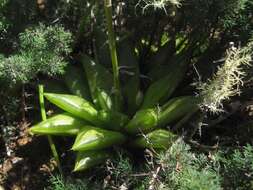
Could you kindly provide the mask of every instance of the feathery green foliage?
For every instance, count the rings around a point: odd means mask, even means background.
[[[65,56],[69,54],[71,50],[70,46],[72,38],[70,33],[64,30],[64,28],[60,26],[51,26],[47,27],[41,24],[39,26],[27,29],[25,32],[20,34],[20,49],[18,53],[7,57],[1,56],[0,59],[0,80],[7,84],[11,86],[15,86],[15,85],[28,82],[35,77],[38,73],[42,73],[50,76],[54,76],[58,74],[62,74],[67,63],[65,60]]]
[[[37,68],[37,72],[41,72],[50,75],[62,74],[67,63],[63,58],[68,55],[71,51],[71,47],[72,37],[70,32],[64,30],[64,28],[60,26],[47,26],[40,24],[39,26],[32,28],[27,29],[19,35],[21,52],[31,52],[33,59],[33,64],[41,66]]]
[[[222,189],[220,182],[220,177],[217,172],[212,166],[213,164],[209,162],[207,156],[201,154],[199,155],[190,152],[190,147],[186,144],[183,141],[179,140],[170,147],[166,152],[159,155],[159,162],[164,169],[161,174],[164,177],[160,184],[158,189],[163,190],[168,189],[172,190],[176,189],[185,190],[217,190]]]
[[[7,58],[6,58],[3,56],[1,56],[0,61],[0,81],[6,83],[10,85],[15,85],[21,83],[25,83],[29,81],[34,75],[35,74],[32,69],[31,66],[33,64],[31,55],[27,54],[22,54],[20,55],[14,55]]]
[[[72,179],[64,180],[61,176],[57,175],[52,175],[49,180],[49,182],[50,186],[45,189],[48,190],[87,190],[91,188],[88,185],[88,180],[78,180]]]
[[[103,177],[103,175],[110,175],[110,179],[104,186],[109,189],[112,186],[118,188],[129,188],[137,190],[147,190],[150,186],[150,182],[152,179],[152,168],[156,165],[163,167],[157,175],[159,180],[155,183],[155,188],[158,190],[207,190],[230,189],[248,190],[252,188],[253,172],[253,147],[249,145],[231,150],[225,150],[221,149],[216,153],[211,153],[207,155],[198,152],[194,152],[191,150],[189,145],[185,144],[182,140],[178,140],[172,147],[165,152],[159,153],[155,159],[155,163],[153,162],[146,163],[146,167],[139,167],[129,160],[128,154],[119,150],[117,156],[107,164],[107,172],[98,177]],[[51,176],[49,182],[49,187],[46,189],[63,190],[70,188],[75,189],[90,189],[95,188],[99,189],[103,187],[102,181],[96,179],[91,183],[83,179],[68,178],[65,180],[59,176]]]
[[[4,11],[4,7],[7,2],[7,0],[1,0],[0,3],[0,40],[4,39],[5,35],[6,35],[8,26],[8,22],[6,18],[2,13]]]
[[[248,0],[239,0],[241,1],[234,0],[230,0],[226,2],[222,2],[222,1],[218,3],[220,7],[223,7],[224,14],[224,18],[222,18],[220,22],[223,23],[223,24],[226,29],[230,29],[237,25],[237,24],[239,20],[243,20],[245,15],[244,14],[247,9],[247,5],[248,6],[253,3],[252,2]],[[223,6],[226,4],[228,6]],[[239,16],[237,15],[242,14]]]
[[[220,151],[217,155],[217,161],[220,162],[221,168],[222,184],[225,190],[226,189],[232,189],[245,190],[252,189],[253,187],[253,149],[252,145],[247,144],[247,145],[238,149],[233,150],[231,154],[225,150],[226,151]]]

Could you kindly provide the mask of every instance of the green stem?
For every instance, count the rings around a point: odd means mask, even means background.
[[[48,137],[49,144],[53,155],[55,160],[57,164],[57,166],[61,175],[63,176],[63,173],[59,159],[58,153],[57,152],[56,147],[51,136],[50,135],[46,136]],[[39,85],[39,99],[41,111],[42,120],[44,121],[48,118],[46,118],[46,114],[44,102],[44,90],[43,85]]]
[[[116,109],[120,110],[120,95],[121,97],[120,90],[119,74],[118,61],[116,46],[116,42],[115,35],[113,28],[112,13],[112,4],[111,0],[104,0],[104,6],[108,33],[109,45],[111,57],[113,72],[114,82],[115,98],[114,102],[115,100]]]

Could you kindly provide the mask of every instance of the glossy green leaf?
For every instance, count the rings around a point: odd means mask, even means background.
[[[124,114],[117,112],[113,111],[109,111],[101,110],[98,112],[98,118],[103,124],[103,126],[100,126],[107,129],[117,130],[121,130],[129,120],[128,116]]]
[[[154,67],[148,72],[147,76],[150,80],[153,83],[161,79],[162,78],[167,76],[174,72],[173,70],[174,70],[179,67],[182,67],[187,66],[187,65],[190,61],[191,54],[192,50],[187,49],[177,54],[175,54],[170,57],[162,64],[160,64]]]
[[[96,52],[96,56],[98,60],[97,60],[99,63],[100,64],[107,68],[111,68],[111,58],[110,54],[108,41],[107,37],[106,32],[101,29],[101,27],[94,26],[94,36]]]
[[[35,134],[48,135],[53,135],[68,136],[77,135],[83,126],[88,124],[86,121],[79,119],[68,113],[63,113],[54,116],[44,121],[43,121],[36,125],[31,128],[30,129],[31,132]]]
[[[176,135],[166,130],[160,129],[158,129],[149,133],[144,136],[142,136],[133,141],[134,142],[130,144],[133,146],[143,148],[149,148],[162,149],[166,149],[170,147],[175,140],[176,139]]]
[[[198,106],[199,99],[195,97],[191,96],[183,96],[181,97],[177,97],[172,99],[166,103],[166,104],[161,107],[161,110],[158,116],[158,126],[165,126],[165,125],[177,120],[181,118],[188,113],[192,112],[190,111],[195,111]]]
[[[182,63],[177,65],[177,66],[172,67],[168,75],[158,80],[151,84],[144,96],[144,98],[143,103],[141,107],[142,109],[151,108],[159,104],[166,102],[170,97],[175,90],[176,88],[182,80],[186,72],[187,66],[186,62],[182,62]]]
[[[66,85],[65,85],[64,81],[52,79],[48,79],[44,80],[40,80],[40,83],[44,86],[45,92],[52,93],[69,93],[69,91]]]
[[[159,67],[159,65],[167,64],[168,61],[175,51],[175,42],[174,40],[170,40],[158,49],[153,55],[150,59],[149,66],[148,64],[148,69],[151,71],[155,69],[157,68],[155,67]]]
[[[102,163],[106,161],[106,159],[111,158],[112,156],[112,154],[107,150],[92,150],[90,151],[86,151],[78,152],[75,164],[74,172],[85,170]]]
[[[113,87],[113,77],[111,73],[105,68],[100,64],[97,63],[89,57],[85,55],[83,55],[81,60],[86,73],[91,95],[93,100],[93,103],[99,108],[106,110],[111,110],[114,108],[113,103],[112,97]]]
[[[143,99],[143,94],[141,90],[139,88],[139,76],[133,76],[133,77],[129,79],[129,80],[124,88],[124,93],[126,98],[127,110],[128,113],[131,114],[135,113],[138,108],[139,108],[142,103]]]
[[[97,111],[91,103],[87,101],[86,100],[74,95],[59,94],[49,93],[44,93],[44,96],[52,103],[59,107],[65,111],[70,113],[75,116],[83,119],[92,123],[96,125],[98,124],[100,125],[102,124],[98,122],[97,117],[98,112]]]
[[[122,134],[121,133],[107,130],[93,127],[94,126],[85,126],[82,130],[78,135],[72,148],[72,150],[77,151],[96,150],[102,149],[106,148],[123,143],[126,139],[126,137]]]
[[[157,126],[158,119],[158,115],[157,109],[146,109],[138,111],[135,115],[126,126],[125,129],[127,132],[132,133],[145,132],[149,131]]]
[[[126,80],[130,78],[135,75],[139,75],[139,65],[137,56],[135,52],[134,44],[127,38],[126,38],[121,41],[119,41],[117,45],[118,49],[119,60],[119,64],[123,72],[122,73],[122,77],[125,81]],[[128,73],[126,72],[123,71],[128,71]]]
[[[137,57],[134,49],[134,45],[126,38],[118,43],[118,48],[119,62],[122,80],[125,82],[125,86],[123,88],[124,93],[128,110],[127,110],[129,114],[135,113],[135,112],[141,104],[138,102],[140,95],[140,80],[139,65]]]
[[[168,64],[159,65],[152,69],[147,75],[148,78],[151,83],[151,84],[157,81],[162,78],[168,76],[166,75],[170,74],[172,67],[176,66],[174,65],[173,64],[169,62]]]
[[[87,83],[87,79],[86,78],[85,73],[82,68],[80,68],[70,65],[69,64],[64,75],[65,82],[71,92],[72,93],[89,101],[91,100],[90,94],[89,91],[89,87]]]

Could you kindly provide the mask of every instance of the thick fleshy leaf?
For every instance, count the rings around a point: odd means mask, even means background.
[[[167,76],[170,72],[172,67],[176,66],[170,63],[167,64],[159,65],[157,66],[148,73],[147,76],[149,80],[151,83],[151,84],[157,81],[162,78]]]
[[[46,120],[39,123],[31,128],[30,129],[31,132],[35,134],[47,135],[51,135],[70,136],[77,135],[83,126],[88,124],[87,122],[81,119],[77,118],[72,115],[68,113],[63,113],[54,116]]]
[[[97,27],[95,24],[94,29],[94,36],[96,52],[98,54],[96,54],[99,64],[100,64],[107,68],[111,68],[111,59],[109,47],[108,40],[106,32],[101,29],[101,27]]]
[[[72,150],[77,151],[96,150],[102,149],[106,148],[123,143],[126,139],[126,137],[122,134],[121,133],[107,130],[93,127],[94,126],[85,126],[82,130],[78,135],[72,148]]]
[[[64,75],[65,82],[71,92],[72,93],[89,101],[91,100],[90,94],[89,91],[89,87],[87,83],[87,79],[86,78],[85,73],[82,68],[80,68],[70,65],[69,64]]]
[[[50,93],[69,93],[69,91],[67,87],[64,82],[64,81],[52,79],[48,79],[44,80],[40,80],[40,82],[44,87],[44,91]]]
[[[130,115],[131,114],[135,113],[138,108],[139,108],[142,103],[143,99],[143,94],[141,90],[139,88],[139,76],[133,76],[133,77],[129,79],[129,80],[124,88],[124,92],[126,99],[127,107],[127,111]]]
[[[157,126],[158,118],[158,110],[156,109],[146,109],[138,111],[135,115],[126,126],[125,129],[126,131],[130,133],[147,132],[151,130]]]
[[[170,69],[168,70],[161,70],[160,66],[165,65],[163,66],[169,65],[173,66],[171,68],[178,65],[177,64],[177,63],[190,57],[196,43],[196,42],[192,43],[188,43],[187,37],[177,36],[177,39],[173,38],[171,39],[166,43],[158,49],[158,50],[150,60],[150,63],[148,67],[148,72],[149,70],[148,77],[153,80],[151,81],[156,81],[156,79],[158,79],[166,75]]]
[[[154,70],[161,65],[169,63],[168,62],[168,61],[173,54],[174,54],[175,50],[175,42],[174,40],[170,40],[167,42],[156,51],[150,59],[148,66],[147,64],[147,69],[150,71]]]
[[[161,110],[158,116],[158,126],[164,126],[181,118],[188,113],[189,113],[196,110],[198,107],[199,99],[195,97],[191,96],[181,96],[183,97],[178,97],[174,98],[169,101],[163,106],[162,105]]]
[[[145,135],[138,138],[132,143],[130,144],[133,146],[143,148],[149,148],[162,149],[166,149],[170,147],[175,140],[176,139],[176,135],[166,130],[161,129],[157,129],[157,130],[151,132]]]
[[[98,118],[103,124],[103,126],[100,126],[106,129],[108,129],[117,130],[117,131],[122,129],[129,120],[128,116],[119,112],[111,111],[100,110],[98,113]]]
[[[170,68],[170,72],[165,76],[156,81],[150,85],[147,91],[144,96],[143,105],[142,103],[141,109],[151,108],[159,104],[162,104],[167,101],[175,90],[176,88],[182,80],[186,72],[188,63],[185,60]]]
[[[99,108],[106,110],[113,110],[112,91],[113,93],[113,78],[112,73],[111,73],[105,68],[100,64],[96,63],[96,62],[86,55],[83,55],[81,60],[86,73],[91,95],[93,100],[93,103]]]
[[[52,103],[59,107],[65,111],[70,113],[75,116],[83,119],[92,123],[96,125],[98,124],[101,125],[97,119],[97,115],[98,113],[97,111],[91,103],[87,101],[86,100],[74,95],[59,94],[49,93],[44,93],[44,96]]]
[[[134,50],[134,46],[127,38],[119,43],[118,44],[119,66],[120,64],[121,70],[120,68],[121,73],[121,77],[124,82],[125,82],[125,86],[123,88],[124,93],[128,110],[127,110],[129,114],[135,113],[135,112],[140,105],[139,100],[138,102],[140,95],[140,81],[139,77],[140,77],[138,60],[136,54]]]
[[[130,122],[126,125],[125,130],[130,133],[147,132],[159,126],[161,127],[166,125],[179,119],[188,113],[197,109],[199,100],[198,98],[191,96],[185,96],[181,97],[178,97],[174,98],[167,102],[164,106],[151,109],[144,109],[137,112]]]
[[[86,151],[78,152],[75,164],[74,172],[85,170],[102,163],[106,161],[106,159],[113,157],[109,150],[92,150],[90,151]]]

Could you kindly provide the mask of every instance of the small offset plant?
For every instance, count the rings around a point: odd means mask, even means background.
[[[140,75],[138,63],[136,59],[133,55],[134,49],[127,45],[120,49],[119,54],[119,60],[117,54],[115,37],[112,24],[112,6],[110,0],[105,0],[104,3],[109,39],[109,46],[111,58],[113,74],[103,65],[101,60],[96,61],[86,55],[81,55],[81,60],[84,70],[83,72],[75,68],[69,67],[65,75],[65,80],[68,87],[72,94],[43,93],[42,96],[52,103],[61,108],[64,112],[45,120],[31,128],[31,132],[35,134],[46,135],[71,136],[75,137],[75,141],[71,149],[77,153],[74,171],[85,170],[103,162],[107,159],[113,157],[112,146],[117,146],[137,148],[147,148],[160,150],[169,148],[178,137],[164,127],[182,118],[191,112],[195,112],[203,100],[203,94],[199,97],[189,96],[171,97],[186,73],[194,43],[189,43],[181,50],[174,55],[169,66],[159,65],[151,71],[148,75],[152,82],[144,93],[144,95],[140,87]],[[125,86],[120,86],[119,71],[119,66],[132,69],[132,74],[127,77]],[[52,149],[57,161],[57,154],[53,147]],[[51,148],[54,143],[51,141]],[[160,51],[156,54],[160,56]],[[43,110],[43,102],[41,105]]]

